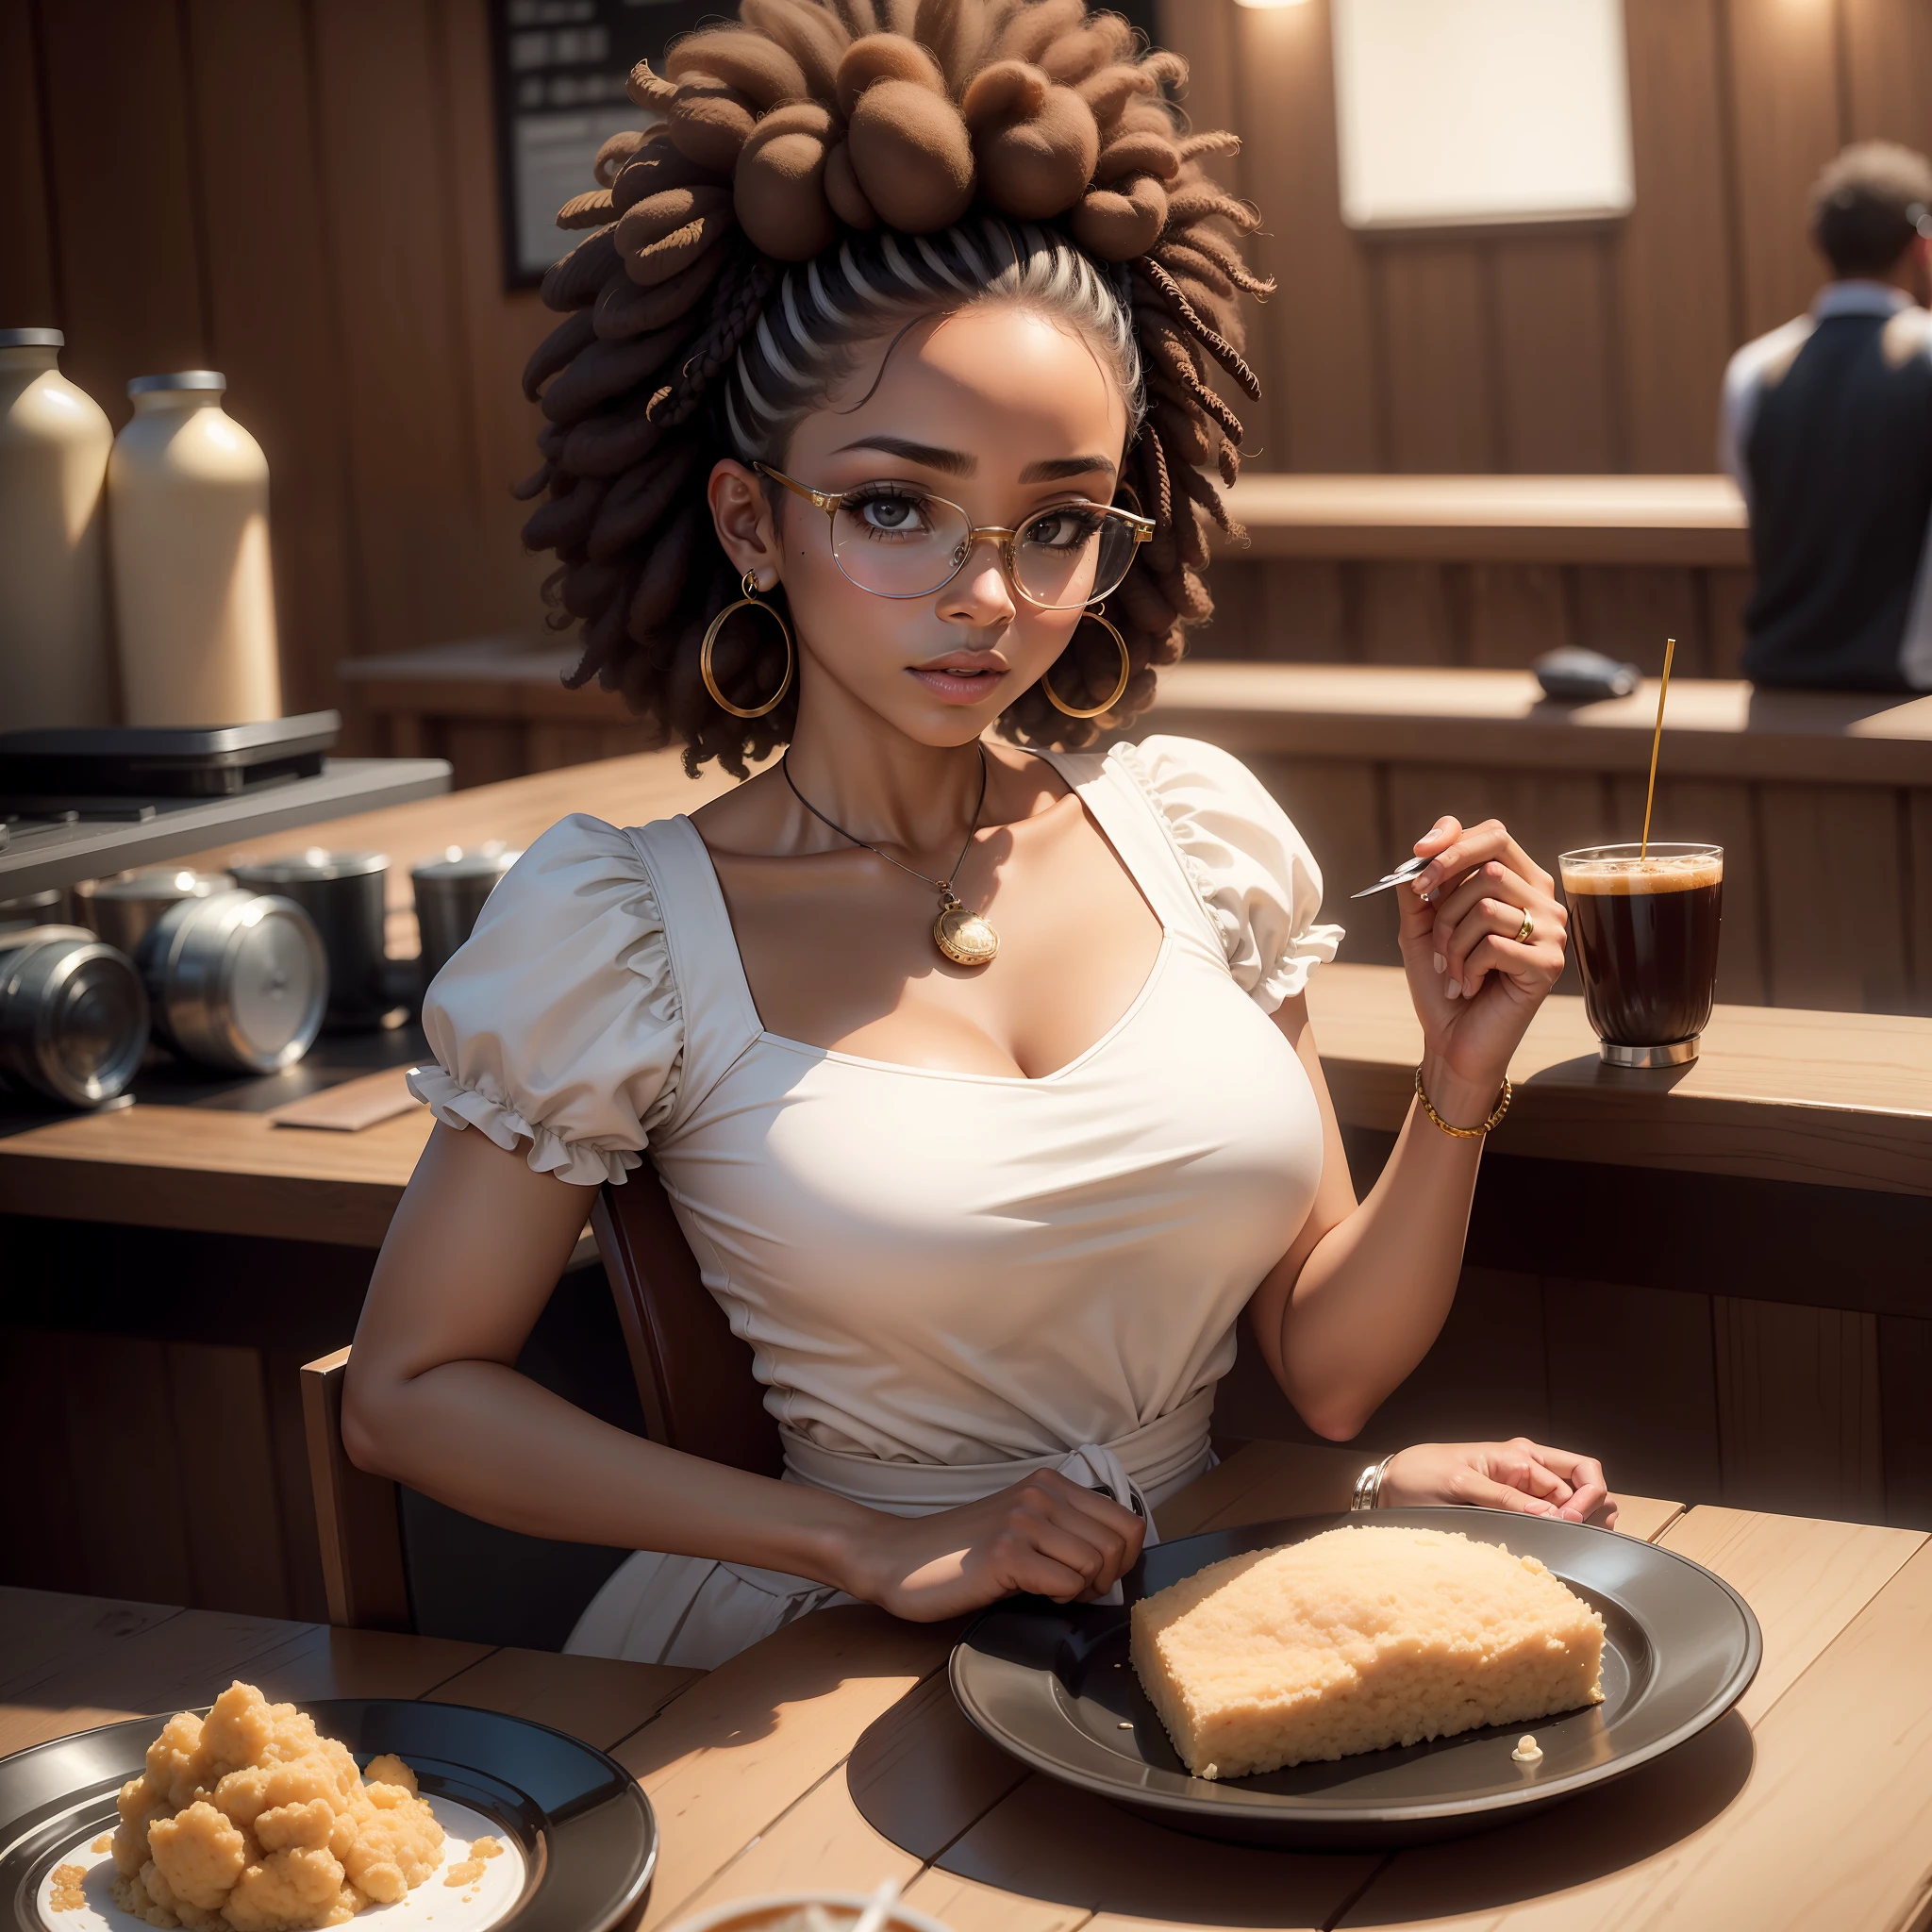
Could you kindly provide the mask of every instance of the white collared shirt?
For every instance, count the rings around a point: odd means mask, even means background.
[[[1718,452],[1720,465],[1734,479],[1749,507],[1752,491],[1745,452],[1770,373],[1787,368],[1822,321],[1841,315],[1892,316],[1915,306],[1907,292],[1894,285],[1863,278],[1849,278],[1825,284],[1807,311],[1741,347],[1730,359],[1724,380]],[[1932,523],[1928,525],[1900,651],[1901,671],[1913,689],[1932,690]],[[1926,332],[1926,355],[1932,358],[1932,331]]]

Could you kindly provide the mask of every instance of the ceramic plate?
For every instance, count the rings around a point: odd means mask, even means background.
[[[1379,1510],[1376,1524],[1449,1529],[1538,1558],[1605,1617],[1604,1703],[1579,1712],[1237,1779],[1204,1781],[1186,1773],[1128,1661],[1127,1610],[1015,1598],[984,1614],[952,1654],[951,1683],[963,1711],[989,1738],[1036,1769],[1179,1829],[1242,1841],[1342,1851],[1424,1842],[1498,1825],[1625,1774],[1683,1743],[1724,1715],[1751,1683],[1761,1656],[1759,1628],[1744,1599],[1707,1569],[1667,1550],[1600,1528],[1469,1507]],[[1125,1582],[1129,1604],[1227,1557],[1305,1540],[1352,1519],[1324,1515],[1200,1535],[1156,1546]],[[1524,1731],[1534,1732],[1544,1755],[1534,1766],[1518,1765],[1511,1753]]]
[[[359,1762],[392,1752],[410,1765],[449,1839],[442,1866],[394,1906],[368,1907],[350,1923],[359,1932],[411,1932],[432,1922],[436,1932],[604,1932],[643,1897],[656,1860],[657,1830],[651,1807],[633,1777],[608,1756],[562,1733],[501,1713],[437,1703],[373,1699],[298,1701],[324,1735],[341,1740]],[[24,1932],[142,1932],[142,1922],[121,1911],[108,1896],[112,1859],[95,1845],[115,1828],[117,1790],[142,1768],[145,1752],[166,1720],[158,1716],[115,1724],[35,1746],[0,1761],[0,1925]],[[462,1885],[446,1884],[446,1873],[486,1834],[504,1848]],[[55,1909],[51,1893],[57,1867],[80,1866],[79,1895]]]

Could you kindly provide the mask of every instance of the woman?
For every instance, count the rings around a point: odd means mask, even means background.
[[[693,36],[633,90],[666,124],[599,157],[606,190],[565,216],[606,225],[552,274],[546,295],[575,311],[531,365],[551,420],[530,540],[558,547],[561,608],[586,620],[586,663],[701,758],[786,755],[694,815],[625,831],[579,816],[552,828],[506,879],[425,1004],[437,1061],[417,1087],[441,1122],[391,1231],[358,1334],[343,1424],[355,1459],[508,1527],[634,1549],[579,1624],[574,1649],[708,1666],[814,1606],[857,1597],[912,1619],[941,1619],[1022,1589],[1066,1600],[1106,1594],[1136,1558],[1159,1502],[1211,1465],[1208,1423],[1243,1311],[1280,1386],[1316,1431],[1348,1439],[1429,1348],[1452,1301],[1483,1133],[1502,1115],[1507,1058],[1563,964],[1566,922],[1548,877],[1498,825],[1438,821],[1414,848],[1430,862],[1402,894],[1401,944],[1425,1042],[1414,1106],[1378,1186],[1357,1204],[1303,997],[1308,972],[1335,952],[1314,861],[1269,793],[1227,754],[1181,740],[1080,749],[1144,707],[1185,624],[1206,617],[1207,461],[1234,476],[1241,425],[1206,379],[1210,359],[1253,392],[1237,343],[1242,270],[1227,234],[1252,218],[1210,185],[1158,91],[1174,66],[1073,0],[921,0],[911,38],[891,1],[744,0],[747,25]],[[585,1218],[589,1187],[622,1178],[649,1154],[712,1289],[751,1347],[787,1450],[783,1483],[700,1461],[608,1427],[517,1375],[511,1366]],[[1520,1442],[1405,1449],[1381,1473],[1382,1502],[1469,1501],[1581,1519],[1608,1506],[1592,1459]]]

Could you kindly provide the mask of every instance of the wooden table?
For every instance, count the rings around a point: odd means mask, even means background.
[[[793,1886],[868,1890],[889,1874],[906,1882],[908,1901],[960,1932],[1128,1932],[1128,1927],[1506,1927],[1517,1932],[1894,1931],[1925,1924],[1932,1795],[1932,1672],[1923,1636],[1932,1614],[1932,1554],[1923,1534],[1628,1498],[1623,1526],[1714,1569],[1750,1600],[1765,1635],[1762,1669],[1736,1712],[1673,1756],[1536,1820],[1469,1840],[1382,1857],[1298,1855],[1228,1846],[1161,1830],[1024,1770],[970,1730],[943,1677],[954,1628],[900,1624],[869,1608],[834,1609],[805,1619],[709,1674],[21,1591],[0,1591],[0,1751],[132,1714],[206,1703],[238,1674],[276,1697],[397,1696],[481,1705],[558,1726],[613,1753],[650,1794],[663,1834],[656,1881],[637,1924],[655,1929],[729,1899]],[[1160,1521],[1169,1537],[1328,1507],[1361,1454],[1255,1445],[1169,1502]]]

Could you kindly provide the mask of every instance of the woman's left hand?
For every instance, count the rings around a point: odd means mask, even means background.
[[[1532,1016],[1563,972],[1567,944],[1567,911],[1555,895],[1554,879],[1531,860],[1500,822],[1492,820],[1467,830],[1454,818],[1443,818],[1414,847],[1431,863],[1401,891],[1400,941],[1411,994],[1424,1031],[1426,1054],[1455,1084],[1493,1093]],[[1530,936],[1517,939],[1526,917]]]
[[[1385,1471],[1380,1494],[1382,1507],[1461,1504],[1577,1522],[1591,1521],[1614,1528],[1618,1511],[1600,1463],[1592,1457],[1518,1438],[1507,1442],[1413,1445],[1393,1456]]]

